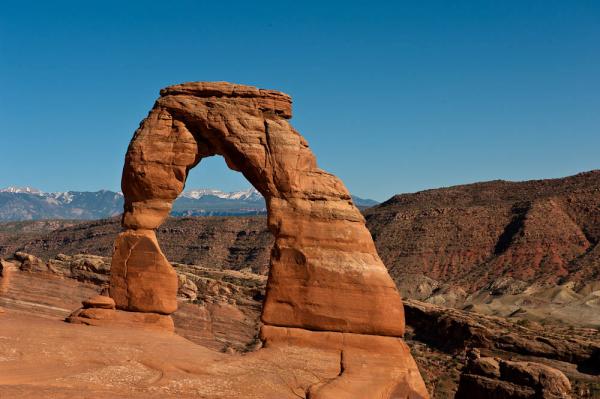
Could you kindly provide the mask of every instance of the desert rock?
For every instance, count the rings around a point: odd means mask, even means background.
[[[195,283],[184,274],[179,274],[178,277],[179,284],[178,293],[178,297],[185,298],[191,301],[195,300],[197,298],[198,288]]]
[[[14,257],[20,264],[19,268],[24,271],[44,271],[48,270],[47,266],[45,262],[39,258],[33,255],[22,252],[15,252]]]
[[[567,399],[571,397],[571,386],[569,381],[563,373],[549,366],[533,362],[511,361],[474,355],[469,358],[466,367],[461,376],[459,387],[455,397],[459,399],[491,397],[501,399]]]
[[[318,168],[315,158],[304,139],[286,120],[291,117],[291,100],[289,96],[274,91],[220,82],[214,83],[196,82],[167,87],[132,139],[126,157],[122,181],[125,204],[123,225],[127,230],[117,240],[111,275],[111,295],[120,309],[166,313],[174,311],[169,300],[174,300],[177,287],[175,276],[168,274],[164,257],[157,245],[147,251],[146,259],[152,254],[163,267],[152,272],[152,282],[139,274],[130,277],[124,266],[128,256],[137,257],[129,238],[141,231],[148,235],[165,220],[173,202],[183,189],[188,170],[208,156],[222,155],[231,169],[241,172],[267,200],[268,225],[275,238],[271,259],[269,280],[262,318],[266,324],[320,330],[398,336],[402,336],[404,329],[402,302],[394,284],[378,256],[372,239],[360,212],[353,204],[347,190],[338,178]],[[148,268],[137,259],[131,265],[140,265],[136,274]],[[148,289],[141,287],[142,281],[148,281]]]
[[[162,320],[177,309],[177,293],[192,299],[196,292],[183,278],[179,279],[159,247],[155,231],[167,218],[173,202],[183,190],[188,171],[207,156],[222,155],[230,169],[241,172],[265,198],[268,212],[267,225],[275,238],[261,319],[265,325],[261,332],[262,342],[279,347],[317,344],[321,350],[346,352],[347,370],[333,381],[310,388],[310,396],[316,398],[336,398],[364,396],[426,398],[428,394],[406,344],[400,339],[404,333],[404,316],[401,298],[377,252],[362,215],[354,205],[348,191],[338,178],[320,169],[306,141],[287,121],[291,116],[291,98],[279,92],[220,82],[215,83],[195,82],[166,88],[136,132],[127,151],[122,179],[122,188],[125,200],[122,224],[125,230],[117,237],[111,265],[110,294],[119,310],[85,309],[71,316],[74,321],[92,324],[138,312],[161,315]],[[232,296],[231,288],[222,283],[210,283],[203,288],[215,296]],[[392,361],[385,359],[392,351],[395,355]]]
[[[420,398],[427,397],[427,391],[407,345],[399,338],[335,332],[318,332],[301,329],[264,326],[261,333],[266,349],[292,347],[308,347],[337,353],[340,357],[340,373],[338,377],[312,386],[307,390],[307,397],[318,399],[388,398]]]
[[[175,311],[177,307],[176,296],[178,285],[176,273],[162,253],[159,247],[153,230],[127,230],[117,237],[111,268],[110,293],[118,308],[123,310],[169,314]]]
[[[67,321],[76,324],[83,324],[95,326],[116,326],[128,328],[140,328],[171,332],[174,332],[174,324],[171,316],[147,312],[132,312],[103,308],[94,308],[90,307],[77,310],[67,317]]]
[[[114,309],[115,309],[115,303],[113,299],[107,296],[97,295],[83,301],[82,302],[83,307],[87,309],[88,308]]]

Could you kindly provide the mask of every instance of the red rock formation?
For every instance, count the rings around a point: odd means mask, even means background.
[[[512,399],[571,399],[571,385],[567,377],[560,371],[544,364],[532,362],[509,361],[491,357],[480,357],[479,352],[475,350],[470,352],[466,367],[461,375],[460,384],[455,399],[485,398]]]
[[[122,233],[117,237],[111,267],[110,293],[119,308],[132,311],[147,312],[154,312],[164,314],[170,314],[177,309],[176,295],[178,286],[176,274],[171,265],[163,255],[158,245],[154,230],[128,230]]]
[[[391,398],[419,398],[427,396],[425,386],[407,345],[400,338],[333,332],[318,332],[302,329],[265,326],[260,333],[267,349],[273,347],[277,348],[292,346],[315,348],[326,351],[337,351],[340,355],[340,377],[324,381],[309,388],[306,397],[317,399]]]
[[[119,237],[113,261],[111,293],[119,309],[163,313],[172,313],[177,283],[174,275],[167,272],[163,255],[158,248],[143,248],[157,259],[153,262],[130,248],[136,244],[128,238],[139,234],[149,235],[166,219],[172,203],[183,189],[188,170],[207,156],[222,155],[231,168],[241,172],[266,198],[268,210],[268,225],[276,240],[272,253],[270,274],[263,314],[265,324],[319,330],[401,336],[403,332],[403,312],[400,297],[376,251],[361,214],[352,203],[349,193],[339,179],[317,167],[315,158],[304,139],[285,120],[291,116],[291,99],[282,93],[225,83],[189,83],[164,89],[150,114],[142,123],[129,146],[123,173],[122,187],[125,197],[124,227],[128,230]],[[144,280],[153,291],[139,286]],[[147,270],[152,262],[153,271]]]
[[[101,295],[97,295],[83,301],[82,300],[82,304],[85,309],[89,308],[110,309],[115,309],[115,303],[113,299],[107,296]]]
[[[564,178],[518,182],[495,181],[428,190],[412,194],[396,195],[384,203],[364,211],[368,226],[376,242],[379,253],[405,296],[411,296],[416,279],[411,276],[425,276],[443,283],[457,285],[469,293],[482,288],[501,277],[511,277],[528,283],[555,284],[565,281],[573,281],[579,289],[591,280],[598,280],[598,255],[600,248],[600,169]]]
[[[173,319],[169,316],[147,312],[132,312],[109,309],[98,307],[87,307],[77,310],[67,317],[66,321],[75,324],[82,324],[96,326],[119,326],[127,328],[141,328],[172,332],[175,330]]]
[[[167,218],[173,202],[183,190],[188,171],[207,156],[222,155],[231,169],[241,172],[265,198],[268,211],[268,227],[275,237],[262,316],[265,325],[261,338],[275,348],[298,344],[315,345],[322,350],[346,353],[345,374],[322,386],[311,388],[311,398],[392,397],[427,398],[427,391],[407,348],[400,338],[404,332],[404,315],[400,296],[377,252],[362,215],[354,205],[346,188],[338,178],[318,168],[315,158],[304,139],[286,120],[291,117],[291,98],[283,93],[226,83],[197,82],[167,87],[132,139],[126,157],[122,180],[125,208],[122,224],[125,229],[116,240],[111,270],[110,294],[119,310],[167,315],[176,310],[177,277],[159,247],[154,232]],[[77,320],[104,320],[111,310],[91,308],[72,316]]]

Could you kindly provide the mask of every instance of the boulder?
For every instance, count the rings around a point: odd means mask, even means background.
[[[194,301],[198,295],[198,288],[194,282],[184,274],[178,274],[179,287],[178,290],[178,297],[183,298],[190,301]]]
[[[154,313],[132,312],[100,308],[83,308],[75,311],[65,319],[65,321],[76,324],[82,324],[94,326],[138,328],[155,330],[167,332],[174,332],[174,325],[171,316]]]
[[[48,271],[48,268],[45,262],[41,259],[33,255],[23,252],[16,252],[14,255],[15,260],[21,263],[20,264],[19,269],[23,271],[30,271],[35,272]]]
[[[173,313],[177,308],[176,296],[178,287],[178,281],[176,273],[159,248],[154,230],[127,230],[117,237],[111,266],[110,295],[115,301],[117,308],[124,310],[165,314]]]
[[[571,398],[571,385],[568,379],[561,371],[540,363],[520,361],[510,361],[497,358],[485,357],[480,357],[478,351],[469,353],[466,366],[461,375],[458,389],[455,399],[480,398],[507,399],[566,399]]]
[[[76,279],[83,282],[89,282],[102,285],[108,284],[110,269],[110,258],[100,256],[85,254],[67,255],[59,254],[53,259],[49,259],[47,263],[48,270],[57,275]]]
[[[91,308],[110,309],[115,309],[115,301],[111,298],[107,296],[101,295],[97,295],[82,301],[83,309]]]

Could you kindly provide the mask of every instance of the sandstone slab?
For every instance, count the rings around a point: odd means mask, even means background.
[[[119,327],[140,329],[148,329],[172,332],[174,331],[174,325],[171,316],[154,313],[130,312],[111,309],[99,308],[85,308],[74,311],[66,320],[70,323],[109,327],[114,326]]]
[[[115,303],[113,299],[107,296],[101,295],[97,295],[82,301],[83,306],[85,309],[89,308],[112,309],[116,309]]]
[[[109,325],[95,328],[26,315],[9,311],[0,323],[0,351],[4,358],[0,365],[0,398],[69,398],[85,396],[91,398],[150,398],[263,399],[267,398],[294,399],[306,397],[306,392],[324,382],[337,379],[345,373],[340,364],[340,351],[301,345],[275,345],[243,356],[220,353],[195,344],[175,334],[157,330],[137,328],[133,334],[130,326]],[[373,398],[378,396],[366,395],[352,398]]]
[[[524,361],[511,361],[488,357],[480,357],[479,352],[475,350],[470,352],[466,366],[461,376],[459,386],[455,398],[462,399],[485,397],[504,399],[571,399],[571,385],[568,379],[561,371],[540,363]]]

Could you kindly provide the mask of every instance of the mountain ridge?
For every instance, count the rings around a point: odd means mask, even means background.
[[[123,193],[107,190],[83,191],[45,192],[36,188],[28,186],[22,187],[10,186],[0,190],[0,221],[42,220],[53,219],[71,219],[92,220],[115,216],[123,212]],[[263,197],[254,187],[248,189],[228,192],[217,189],[199,188],[185,190],[173,204],[172,216],[237,216],[266,214],[266,205]],[[378,204],[377,201],[353,196],[356,205],[360,208],[364,208]]]
[[[379,254],[403,296],[439,305],[472,308],[487,314],[508,316],[515,314],[541,321],[556,314],[573,321],[576,315],[597,314],[600,292],[600,171],[592,171],[565,178],[510,183],[496,181],[451,187],[412,194],[402,194],[363,212]],[[248,269],[261,274],[266,274],[273,240],[263,215],[232,217],[171,217],[156,230],[161,246],[169,261],[189,264],[212,265],[220,269]],[[19,249],[46,258],[64,254],[84,253],[111,256],[114,238],[121,229],[118,217],[110,219],[82,222],[68,220],[0,223],[0,256],[9,256]],[[596,317],[593,325],[600,325],[600,318]]]

